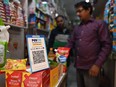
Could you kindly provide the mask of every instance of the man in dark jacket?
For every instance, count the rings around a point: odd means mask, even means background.
[[[104,21],[100,20],[96,20],[91,17],[92,12],[92,8],[91,4],[84,1],[80,2],[75,5],[77,17],[78,15],[81,21],[80,25],[75,27],[74,31],[73,32],[70,40],[69,41],[67,46],[71,48],[72,48],[75,43],[76,56],[75,61],[76,61],[75,66],[76,64],[77,74],[77,87],[99,87],[99,76],[100,70],[106,60],[106,59],[110,53],[111,52],[111,48],[112,44],[110,36],[108,29],[108,27]]]
[[[61,36],[65,35],[69,35],[69,31],[65,26],[64,21],[64,19],[65,21],[64,16],[60,15],[55,18],[57,24],[56,28],[51,31],[50,37],[48,41],[48,53],[50,48],[55,48],[53,47],[57,48],[54,46],[56,38],[57,37],[59,36],[59,39],[61,39],[64,38]],[[63,46],[63,44],[60,44],[59,46]],[[57,45],[58,47],[58,43]],[[61,38],[61,37],[62,37],[62,38]]]

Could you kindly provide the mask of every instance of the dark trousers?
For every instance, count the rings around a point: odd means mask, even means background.
[[[77,69],[77,87],[99,87],[99,76],[95,77],[90,76],[88,72],[88,70]]]

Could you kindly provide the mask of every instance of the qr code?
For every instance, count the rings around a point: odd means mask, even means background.
[[[44,50],[40,50],[42,51],[32,51],[33,58],[34,64],[45,62]]]

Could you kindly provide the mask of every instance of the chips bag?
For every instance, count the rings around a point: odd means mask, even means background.
[[[27,59],[7,59],[6,65],[5,65],[4,69],[7,70],[26,70],[26,63]]]
[[[61,55],[66,56],[64,57],[68,58],[70,50],[70,48],[66,47],[58,47],[57,52]]]
[[[58,57],[56,59],[58,62],[63,64],[63,72],[65,73],[67,70],[67,59],[69,55],[70,49],[71,48],[65,47],[58,47],[56,55]]]
[[[57,60],[57,61],[62,63],[66,62],[69,55],[70,48],[64,47],[58,47],[56,54]]]

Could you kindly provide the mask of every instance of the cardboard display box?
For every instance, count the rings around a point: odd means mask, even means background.
[[[45,70],[38,72],[36,72],[32,74],[27,72],[23,72],[23,76],[22,79],[23,79],[22,83],[22,87],[50,87],[50,70],[48,69],[49,70]]]
[[[56,67],[51,69],[50,72],[50,87],[55,87],[58,82],[60,77],[62,76],[63,72],[63,65],[62,64],[58,64]]]
[[[50,87],[55,87],[58,82],[59,76],[58,72],[59,68],[58,70],[59,66],[56,66],[56,67],[50,70]]]
[[[22,77],[22,71],[11,71],[9,70],[5,72],[6,80],[6,87],[21,87]]]
[[[48,68],[47,70],[39,71],[40,72],[31,73],[24,71],[6,71],[6,74],[5,72],[6,76],[6,87],[50,87],[50,71]]]

